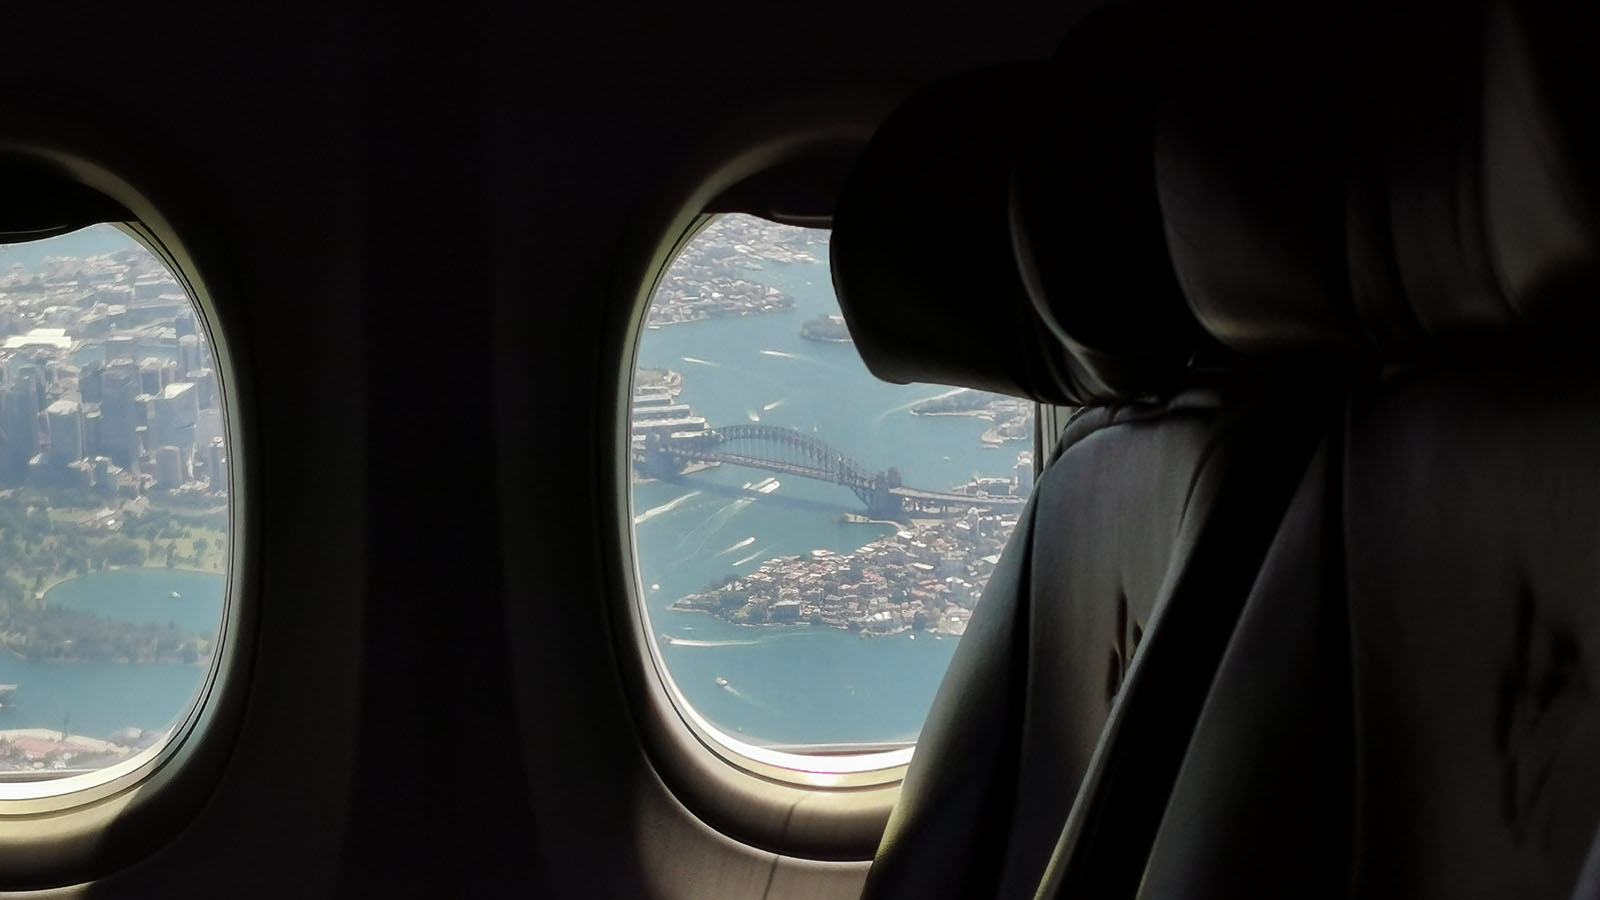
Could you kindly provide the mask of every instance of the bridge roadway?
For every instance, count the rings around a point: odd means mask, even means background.
[[[901,486],[889,489],[890,493],[910,500],[955,505],[960,504],[986,506],[998,509],[1011,509],[1020,510],[1026,502],[1026,497],[1008,496],[999,497],[991,496],[979,496],[949,492],[936,492]]]

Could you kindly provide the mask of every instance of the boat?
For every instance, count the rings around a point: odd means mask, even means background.
[[[180,593],[176,591],[172,591],[169,596],[173,599],[181,599]]]
[[[730,683],[725,677],[717,676],[715,682],[717,686],[725,689],[729,687]]]

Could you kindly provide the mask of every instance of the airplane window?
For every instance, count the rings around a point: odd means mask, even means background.
[[[1034,408],[1028,401],[962,389],[884,383],[868,372],[853,346],[832,290],[828,264],[829,231],[781,225],[746,215],[724,215],[700,231],[667,270],[652,299],[638,347],[631,406],[632,512],[642,598],[661,664],[692,712],[738,743],[795,753],[900,745],[915,740],[941,679],[1032,484]]]
[[[185,720],[207,682],[223,619],[229,561],[229,462],[218,368],[206,324],[173,271],[139,241],[116,225],[102,224],[43,240],[0,245],[0,797],[37,796],[83,786],[84,778],[155,755]]]

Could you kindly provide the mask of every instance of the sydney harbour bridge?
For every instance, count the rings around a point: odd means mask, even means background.
[[[912,514],[948,514],[976,506],[999,510],[1020,510],[1025,499],[1012,496],[999,497],[925,490],[903,485],[897,470],[873,471],[814,436],[791,428],[759,424],[737,424],[690,434],[649,436],[634,452],[634,461],[641,473],[653,477],[678,477],[690,463],[728,464],[829,482],[849,488],[876,518],[903,519]]]

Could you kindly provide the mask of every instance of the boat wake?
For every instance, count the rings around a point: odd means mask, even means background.
[[[719,557],[727,555],[752,545],[756,540],[755,536],[751,536],[737,542],[716,554]]]
[[[714,367],[722,367],[721,363],[693,357],[685,356],[681,358],[683,362],[693,364]]]
[[[706,648],[742,646],[755,646],[761,642],[754,640],[701,640],[663,636],[666,643],[673,646]]]
[[[732,565],[737,568],[746,564],[766,554],[772,545],[768,545],[738,560],[734,561]]]
[[[798,353],[771,349],[764,349],[759,352],[763,355],[796,361],[816,366],[836,373],[849,374],[848,370],[842,368],[834,363]]]
[[[636,526],[673,510],[685,502],[701,493],[699,490],[694,490],[675,498],[665,503],[647,510],[635,516],[633,521]]]
[[[676,550],[684,557],[696,556],[705,548],[705,544],[720,531],[741,511],[755,502],[755,498],[746,497],[733,500],[710,515],[707,519],[685,533],[676,546]],[[692,541],[697,541],[691,550],[685,551],[690,545]]]
[[[909,410],[919,404],[934,400],[955,396],[970,389],[964,388],[955,388],[941,393],[925,397],[921,397],[886,410],[875,417],[872,421],[874,427],[878,426],[885,419],[893,414]]]

